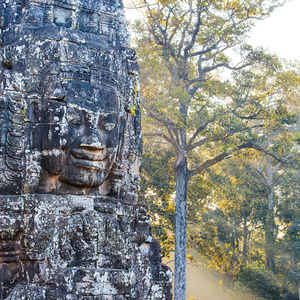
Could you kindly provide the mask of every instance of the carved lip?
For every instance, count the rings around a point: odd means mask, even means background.
[[[82,159],[92,161],[101,161],[105,160],[108,156],[107,154],[103,153],[103,151],[89,151],[81,149],[70,149],[70,153],[72,157],[74,157],[78,159]]]
[[[103,169],[103,163],[100,161],[94,161],[83,159],[79,159],[71,156],[71,160],[73,164],[79,167],[87,168],[97,170]]]
[[[103,161],[108,157],[106,154],[106,156],[102,153],[96,153],[92,151],[88,151],[80,149],[72,149],[71,148],[70,153],[71,160],[73,164],[79,167],[87,168],[97,170],[103,169]]]

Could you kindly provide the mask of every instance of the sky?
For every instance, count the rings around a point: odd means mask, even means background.
[[[274,12],[272,13],[270,17],[264,20],[256,22],[256,26],[252,31],[250,38],[245,41],[254,46],[261,46],[269,49],[270,52],[278,55],[279,57],[287,59],[298,59],[300,62],[300,33],[299,35],[300,27],[300,0],[287,0],[287,2],[284,6],[279,8]],[[127,10],[125,12],[128,19],[134,18],[135,10]],[[125,6],[130,1],[124,1]]]
[[[253,30],[251,36],[246,42],[254,46],[261,46],[269,49],[270,52],[275,53],[281,58],[290,59],[298,59],[300,62],[300,38],[299,34],[300,28],[300,0],[288,0],[284,6],[279,8],[274,12],[272,13],[270,17],[262,21],[258,21],[257,24]]]

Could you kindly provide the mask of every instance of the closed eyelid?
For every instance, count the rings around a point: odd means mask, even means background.
[[[116,128],[117,122],[117,118],[115,114],[110,114],[112,115],[109,115],[102,117],[99,118],[99,129],[107,131],[110,131]]]
[[[85,118],[85,115],[83,111],[75,109],[72,109],[67,112],[66,118],[69,123],[83,123]]]
[[[114,123],[106,123],[104,124],[104,128],[106,131],[110,131],[113,130],[116,126],[116,124]]]

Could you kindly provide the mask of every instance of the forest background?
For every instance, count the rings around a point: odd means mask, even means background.
[[[208,77],[201,81],[200,93],[192,97],[194,102],[190,108],[185,121],[180,114],[180,98],[188,99],[177,82],[174,86],[174,80],[161,50],[153,38],[157,32],[151,33],[151,23],[138,22],[131,26],[141,68],[141,96],[144,113],[144,153],[142,169],[142,186],[139,200],[150,207],[154,235],[161,241],[164,255],[168,256],[174,249],[175,223],[175,200],[176,178],[174,170],[178,156],[178,150],[161,135],[167,135],[161,121],[172,120],[175,131],[188,128],[186,136],[198,144],[187,155],[189,170],[196,170],[203,166],[201,170],[190,177],[187,188],[187,245],[189,250],[188,258],[195,263],[205,264],[210,269],[225,276],[217,277],[226,297],[252,299],[299,299],[300,283],[299,263],[300,259],[299,162],[298,156],[300,136],[299,111],[298,107],[299,71],[298,62],[283,60],[264,49],[245,45],[245,39],[227,42],[227,46],[233,44],[242,46],[253,56],[240,68],[232,68],[231,62],[238,66],[234,52],[228,54],[220,48],[204,57],[207,62],[214,56],[214,66],[224,64],[209,71]],[[177,5],[175,1],[159,2],[163,6]],[[201,254],[202,260],[195,259],[195,253]],[[204,164],[220,157],[212,163]],[[210,2],[227,2],[223,1],[205,1]]]

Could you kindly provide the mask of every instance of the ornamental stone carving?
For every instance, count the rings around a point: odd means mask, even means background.
[[[162,265],[159,244],[151,235],[151,229],[146,207],[135,204],[139,185],[139,169],[142,143],[141,138],[138,79],[139,75],[135,53],[129,46],[129,38],[121,0],[0,0],[1,56],[0,77],[0,287],[0,299],[119,299],[171,299],[171,273],[167,267]]]

